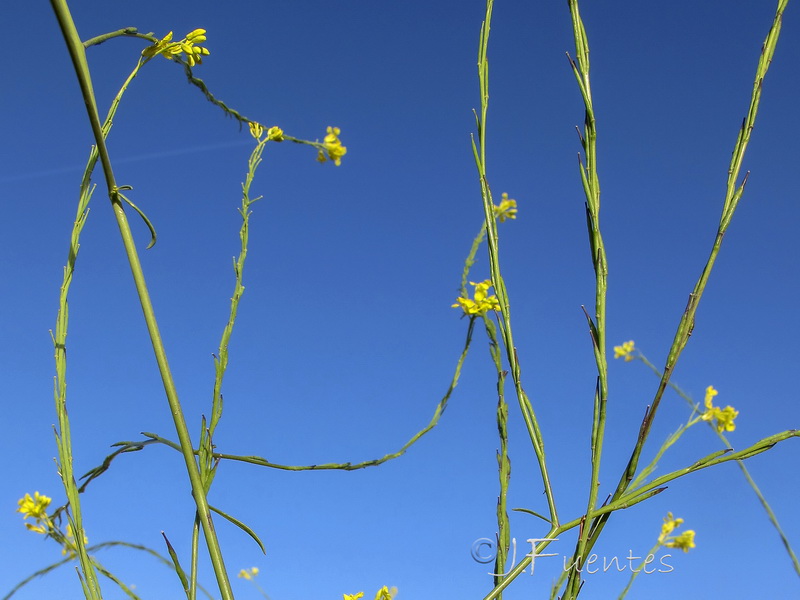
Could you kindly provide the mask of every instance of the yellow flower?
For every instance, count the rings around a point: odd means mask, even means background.
[[[153,45],[146,48],[142,51],[142,55],[146,58],[151,58],[159,54],[170,60],[183,53],[186,61],[190,67],[202,63],[202,57],[210,54],[209,50],[196,44],[206,41],[206,30],[202,29],[196,29],[191,32],[183,39],[177,42],[172,42],[173,32],[171,31],[163,38]]]
[[[284,139],[284,133],[281,128],[274,126],[266,130],[268,140],[280,142]],[[259,123],[250,121],[248,122],[251,135],[258,141],[264,133],[264,127]]]
[[[258,141],[263,133],[263,127],[260,123],[250,121],[249,124],[248,122],[251,135]]]
[[[711,407],[711,404],[714,397],[718,395],[719,392],[712,386],[707,386],[705,393],[705,403],[706,407]]]
[[[663,543],[667,536],[672,533],[672,531],[681,525],[685,521],[681,518],[674,519],[672,514],[670,511],[664,519],[664,523],[662,526],[662,530],[658,540],[659,543]]]
[[[146,58],[151,58],[159,54],[162,54],[171,59],[171,56],[167,56],[167,54],[172,54],[172,48],[175,44],[172,43],[173,32],[171,30],[166,36],[151,46],[145,48],[142,52],[142,56]]]
[[[469,282],[475,287],[474,294],[474,300],[463,297],[456,298],[456,303],[452,305],[453,309],[459,307],[463,309],[464,313],[468,315],[482,315],[491,310],[500,311],[500,306],[499,302],[495,295],[488,296],[488,289],[493,286],[491,280],[486,280],[480,283]]]
[[[509,199],[507,193],[503,193],[501,199],[500,205],[494,205],[493,209],[495,218],[499,220],[501,223],[508,219],[516,219],[517,209],[517,201],[513,199]]]
[[[396,596],[398,591],[396,587],[388,588],[387,586],[383,586],[376,594],[374,600],[392,600]],[[356,594],[343,594],[343,600],[360,600],[364,595],[363,591]]]
[[[614,346],[614,358],[616,359],[624,356],[626,362],[634,360],[634,357],[631,353],[635,350],[634,340],[629,341],[624,343],[620,346]]]
[[[15,511],[24,514],[24,520],[30,517],[38,520],[42,520],[47,518],[46,510],[52,500],[51,498],[40,494],[36,491],[33,498],[28,494],[18,501],[19,508]]]
[[[284,140],[284,133],[282,129],[276,126],[272,126],[267,132],[267,137],[272,141],[280,142]]]
[[[685,521],[681,518],[674,518],[670,511],[664,519],[664,523],[662,526],[661,533],[658,538],[658,543],[664,547],[682,549],[685,553],[690,549],[695,547],[694,540],[695,534],[695,530],[688,530],[677,536],[667,537]]]
[[[387,586],[384,586],[377,592],[374,600],[393,600],[394,596],[396,596],[398,591],[396,587],[392,587],[390,590]]]
[[[732,406],[727,406],[723,409],[713,406],[712,400],[719,392],[709,385],[706,391],[704,403],[707,411],[701,416],[704,421],[714,420],[714,426],[717,432],[728,431],[734,431],[736,426],[734,422],[739,413]]]
[[[695,532],[694,530],[688,530],[664,544],[666,547],[680,549],[685,553],[696,546],[694,542]]]
[[[239,573],[237,577],[242,578],[247,580],[251,580],[258,575],[259,571],[258,567],[254,567],[250,569],[242,569]]]
[[[23,513],[23,519],[33,518],[37,523],[25,523],[26,528],[30,531],[42,534],[48,533],[53,527],[51,520],[46,511],[51,502],[51,498],[43,495],[36,491],[33,498],[28,494],[18,501],[18,507],[17,512]]]
[[[319,150],[317,160],[322,163],[329,159],[333,161],[336,166],[341,165],[341,158],[347,153],[347,148],[341,145],[341,142],[338,137],[340,130],[338,127],[329,127],[327,129],[327,134],[323,141],[323,148]]]

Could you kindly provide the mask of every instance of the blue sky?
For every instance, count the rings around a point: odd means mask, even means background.
[[[215,441],[221,451],[295,464],[368,460],[394,451],[427,423],[452,374],[468,323],[453,308],[464,258],[483,214],[469,139],[479,101],[475,63],[483,2],[258,1],[173,3],[81,1],[71,8],[83,38],[131,25],[161,35],[207,28],[210,55],[196,71],[218,97],[253,119],[306,139],[323,138],[326,126],[338,126],[348,151],[340,167],[318,164],[309,147],[269,144],[253,192],[265,198],[254,206],[244,297],[232,343],[224,414]],[[707,257],[720,215],[730,154],[748,102],[760,46],[774,16],[774,2],[676,2],[636,6],[617,1],[581,7],[590,41],[605,235],[609,264],[609,345],[632,339],[654,363],[663,364],[686,299]],[[488,569],[469,556],[473,540],[494,537],[497,487],[494,378],[483,333],[478,333],[456,392],[438,427],[398,460],[358,472],[288,473],[223,462],[210,501],[254,527],[267,545],[266,557],[240,530],[218,523],[229,570],[258,566],[260,583],[274,600],[319,600],[395,584],[402,599],[481,598],[490,588]],[[575,53],[567,3],[496,2],[490,44],[489,182],[519,202],[519,217],[501,226],[501,250],[524,381],[540,420],[562,517],[575,518],[585,506],[594,365],[581,305],[592,306],[593,284],[577,158],[584,109],[564,52]],[[0,517],[0,592],[61,556],[58,547],[23,529],[15,500],[36,490],[64,502],[54,465],[51,330],[80,176],[92,140],[69,59],[47,2],[6,6],[3,127],[7,150],[0,168],[5,256],[0,265],[4,434],[0,446],[6,461]],[[127,92],[108,141],[118,180],[156,225],[160,241],[142,257],[191,434],[210,409],[213,363],[233,287],[231,258],[238,250],[240,186],[253,140],[186,83],[177,65],[164,60],[150,62]],[[708,384],[719,390],[718,402],[741,411],[731,441],[739,449],[800,422],[793,366],[799,329],[796,224],[800,215],[796,182],[800,43],[795,7],[789,6],[744,168],[752,173],[673,380],[699,400]],[[115,224],[99,176],[70,299],[68,400],[79,473],[98,465],[115,441],[139,439],[142,430],[175,437]],[[606,557],[646,554],[669,510],[697,532],[697,549],[670,558],[674,572],[640,576],[629,599],[797,596],[800,581],[753,494],[733,464],[680,479],[656,499],[615,515],[595,552]],[[90,543],[122,539],[163,550],[162,529],[186,561],[193,506],[180,455],[162,446],[122,457],[83,497]],[[612,364],[601,496],[612,490],[658,382],[640,363]],[[796,475],[800,447],[792,440],[747,463],[796,548],[800,547]],[[150,558],[116,548],[98,557],[146,598],[179,597],[178,580]],[[511,401],[511,507],[546,510],[535,465],[515,403]],[[102,114],[143,47],[140,40],[117,39],[90,50],[89,57]],[[666,456],[661,472],[680,467],[719,448],[708,428],[696,427]],[[20,591],[16,598],[80,598],[75,574],[65,567]],[[544,597],[562,558],[557,556],[514,582],[507,599]],[[682,399],[668,394],[653,430],[651,451],[689,416]],[[588,575],[582,598],[616,598],[630,573]],[[530,515],[513,514],[512,533],[524,554],[525,540],[546,533]],[[471,279],[488,278],[488,259],[481,253]],[[235,580],[237,598],[259,597],[244,581]],[[551,551],[568,554],[574,539],[567,535]],[[133,217],[134,230],[143,248],[148,231]],[[123,597],[108,583],[105,598]]]

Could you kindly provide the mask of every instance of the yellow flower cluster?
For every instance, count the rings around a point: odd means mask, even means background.
[[[181,54],[185,54],[185,60],[191,67],[202,63],[202,57],[210,54],[209,49],[196,45],[206,41],[206,29],[195,29],[178,42],[172,42],[173,32],[171,31],[162,39],[142,51],[142,55],[146,58],[151,58],[159,54],[170,60]]]
[[[237,577],[242,578],[246,580],[251,580],[257,576],[260,570],[256,567],[252,567],[251,569],[242,569],[239,573]]]
[[[383,586],[376,594],[374,600],[392,600],[396,596],[398,591],[396,587],[388,588],[387,586]],[[360,592],[356,594],[343,594],[343,600],[359,600],[364,597],[364,592]]]
[[[26,528],[37,533],[48,535],[62,545],[62,555],[67,555],[71,558],[75,556],[77,552],[74,532],[71,524],[67,524],[67,534],[60,530],[46,511],[51,503],[51,498],[41,494],[37,491],[32,498],[28,493],[19,500],[17,512],[22,513],[25,520],[29,518],[35,519],[35,523],[25,523]],[[84,533],[84,545],[88,544],[88,540]]]
[[[329,158],[336,166],[340,166],[342,157],[346,154],[347,148],[341,144],[339,137],[340,131],[339,127],[327,127],[327,134],[323,141],[322,147],[319,151],[317,159],[320,163],[325,163]]]
[[[664,545],[670,548],[681,549],[685,554],[691,549],[696,547],[694,542],[695,534],[695,530],[687,530]]]
[[[51,498],[40,494],[36,491],[33,498],[28,494],[18,501],[19,508],[15,511],[23,514],[23,519],[33,518],[37,523],[24,523],[27,529],[35,532],[44,534],[53,529],[52,523],[46,511],[52,500]]]
[[[695,530],[687,530],[678,536],[668,537],[672,532],[685,521],[681,518],[673,518],[671,511],[664,519],[661,533],[658,539],[658,543],[666,547],[680,549],[687,553],[692,548],[696,547],[694,542]]]
[[[474,295],[474,299],[460,297],[456,299],[456,303],[451,306],[454,308],[461,307],[466,315],[474,316],[482,315],[491,310],[500,311],[500,305],[496,295],[488,296],[488,289],[492,287],[491,279],[478,283],[470,282],[471,285],[475,286]]]
[[[663,543],[667,536],[671,534],[673,530],[680,526],[685,520],[681,518],[673,518],[671,511],[664,519],[664,523],[662,527],[661,533],[658,539],[658,543]]]
[[[734,431],[736,427],[734,421],[740,413],[731,406],[721,408],[713,405],[713,398],[718,395],[718,391],[709,385],[705,392],[705,411],[700,418],[704,421],[712,421],[715,428],[718,433],[725,431]],[[633,339],[618,346],[614,346],[614,359],[624,357],[625,361],[630,361],[636,358],[632,353],[635,351],[635,345]]]
[[[267,130],[267,136],[269,140],[278,142],[283,141],[284,131],[278,127],[274,126]],[[258,140],[260,139],[264,132],[264,127],[259,123],[251,121],[248,122],[251,135]]]
[[[631,354],[635,349],[634,340],[629,341],[624,343],[620,346],[614,346],[614,358],[616,359],[624,356],[626,362],[634,360],[635,357]]]
[[[501,197],[501,201],[499,205],[494,205],[494,215],[501,223],[508,219],[516,219],[517,211],[517,201],[513,199],[509,199],[507,193],[503,193]]]
[[[706,411],[702,416],[702,420],[707,421],[714,420],[714,425],[717,432],[728,431],[734,431],[736,426],[733,420],[740,414],[733,407],[727,406],[723,409],[712,405],[713,398],[719,393],[712,386],[708,386],[705,395],[705,403]]]

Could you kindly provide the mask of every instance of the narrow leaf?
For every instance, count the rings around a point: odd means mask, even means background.
[[[209,505],[210,509],[240,528],[248,534],[258,545],[261,549],[262,553],[266,555],[265,547],[257,535],[252,529],[242,522],[214,507]]]
[[[190,598],[189,583],[185,573],[180,565],[177,555],[163,531],[162,532],[162,536],[163,536],[167,546],[168,552],[173,562],[175,570],[179,577],[184,590],[188,598]]]

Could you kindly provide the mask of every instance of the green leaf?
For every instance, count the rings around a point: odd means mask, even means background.
[[[263,544],[257,535],[252,529],[242,522],[218,509],[213,506],[209,505],[210,509],[240,528],[248,534],[258,545],[261,549],[262,553],[266,555],[266,551]]]
[[[552,524],[551,520],[544,516],[532,510],[523,508],[512,508],[513,511],[521,512],[529,514],[539,518],[550,524]]]
[[[123,186],[117,189],[117,195],[136,211],[148,228],[151,236],[151,240],[146,249],[150,249],[155,245],[157,236],[154,226],[144,212],[139,208],[129,199],[118,190],[123,189],[131,189],[130,186]]]
[[[163,536],[167,546],[168,552],[173,562],[174,568],[180,579],[181,583],[188,598],[191,600],[188,578],[180,565],[177,555],[163,531],[161,532]]]

